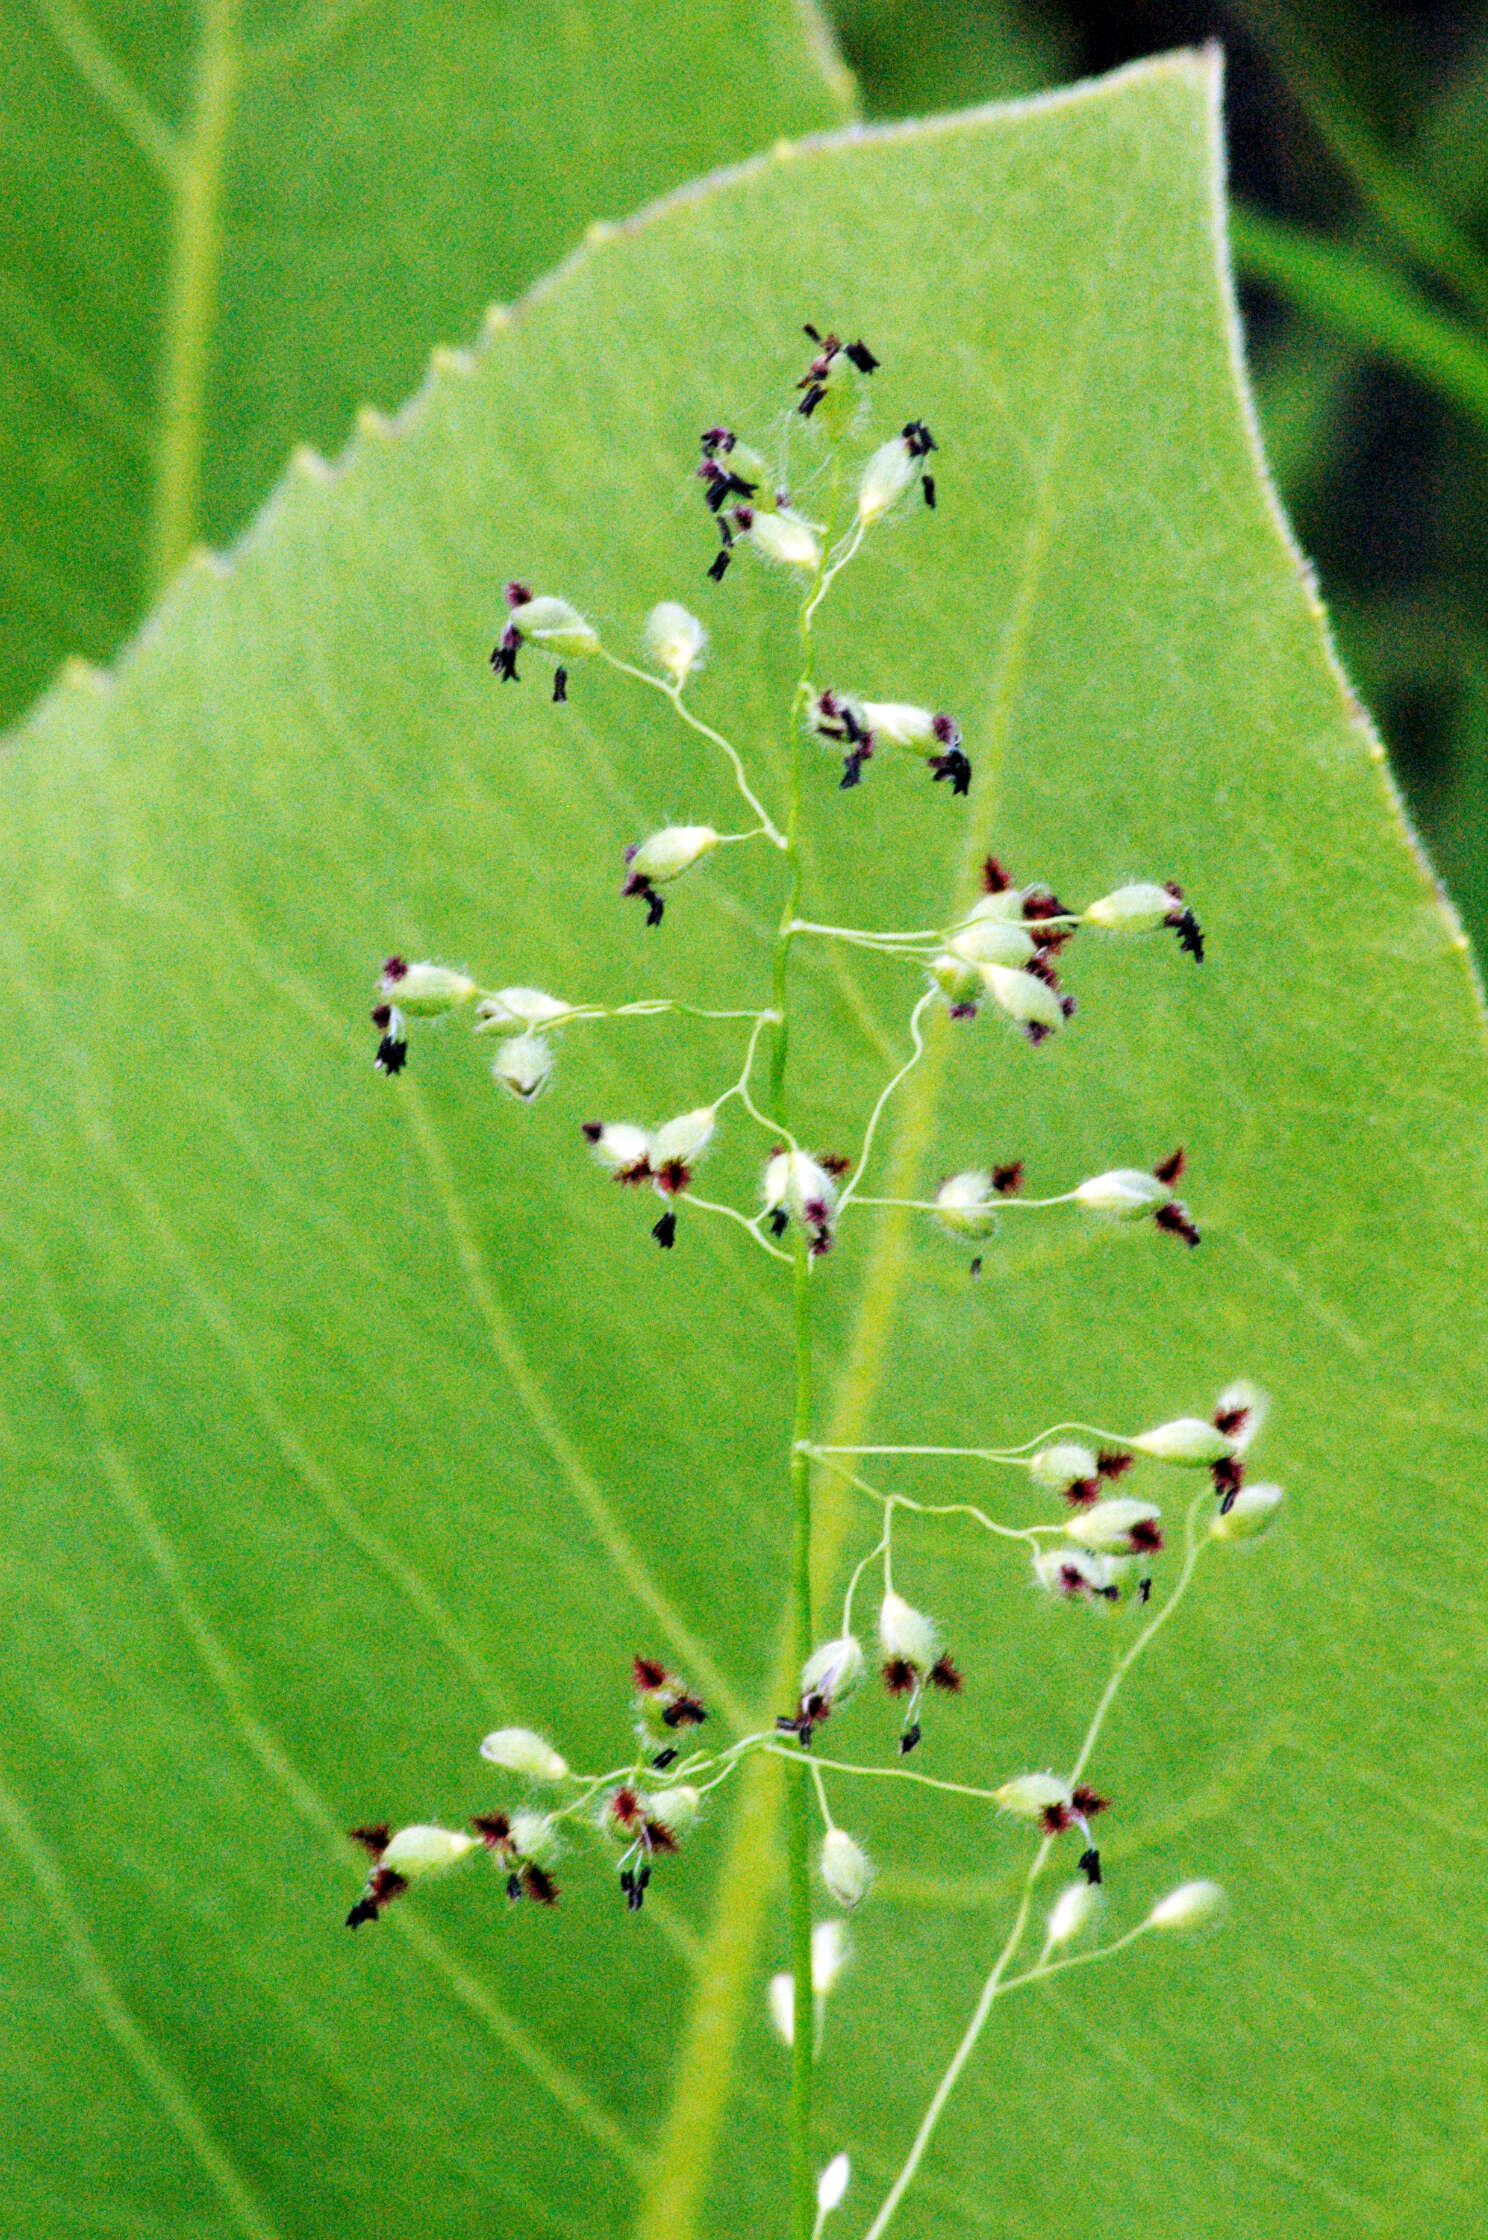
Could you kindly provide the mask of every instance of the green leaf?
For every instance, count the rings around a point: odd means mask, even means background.
[[[609,220],[699,170],[842,117],[850,87],[812,0],[504,0],[477,8],[456,0],[372,7],[364,0],[181,0],[145,9],[110,0],[11,0],[0,112],[0,198],[6,211],[0,302],[14,378],[0,439],[0,718],[12,717],[66,655],[109,656],[194,543],[235,534],[278,476],[293,443],[339,447],[360,405],[393,406],[417,380],[431,341],[463,339],[492,300],[514,295],[597,220]]]
[[[1234,235],[1245,275],[1272,288],[1344,339],[1429,383],[1480,424],[1488,423],[1488,350],[1468,321],[1437,310],[1417,285],[1368,252],[1337,243],[1256,211],[1236,212]]]
[[[190,570],[110,681],[74,680],[44,703],[6,762],[10,1337],[1,1421],[10,1468],[0,1819],[11,1856],[0,1940],[12,2044],[7,2209],[18,2230],[263,2236],[387,2229],[741,2234],[781,2229],[783,2064],[762,2001],[785,1944],[774,1787],[746,1776],[634,1918],[580,1846],[555,1916],[507,1906],[484,1867],[413,1894],[353,1940],[339,1926],[362,1871],[336,1832],[368,1818],[457,1820],[502,1794],[474,1747],[495,1720],[539,1725],[581,1766],[619,1762],[632,1652],[673,1660],[711,1700],[718,1732],[781,1710],[789,1351],[782,1270],[694,1211],[670,1256],[586,1157],[577,1123],[679,1112],[734,1076],[735,1027],[570,1029],[552,1094],[530,1110],[498,1095],[463,1030],[426,1028],[400,1081],[375,1075],[364,1014],[376,961],[394,946],[577,998],[761,1002],[776,866],[742,847],[689,876],[654,933],[618,895],[620,846],[670,818],[732,821],[727,771],[642,688],[576,663],[568,707],[494,684],[485,661],[508,573],[573,599],[623,651],[651,600],[681,595],[716,633],[697,707],[737,736],[778,804],[792,669],[789,591],[741,561],[716,591],[691,464],[702,425],[783,426],[807,316],[870,340],[879,426],[923,415],[939,439],[940,502],[877,535],[821,614],[819,675],[956,711],[977,773],[968,803],[878,760],[856,794],[811,750],[806,914],[852,924],[926,925],[969,891],[986,848],[1081,900],[1137,875],[1180,878],[1210,935],[1202,971],[1166,942],[1076,946],[1077,1019],[1048,1047],[944,1021],[889,1116],[883,1194],[920,1194],[951,1166],[1021,1154],[1040,1189],[1187,1145],[1204,1246],[1047,1215],[995,1242],[982,1277],[905,1215],[850,1224],[819,1274],[822,1433],[837,1440],[1020,1441],[1063,1415],[1130,1427],[1199,1408],[1238,1373],[1275,1393],[1263,1465],[1289,1487],[1287,1524],[1259,1549],[1215,1558],[1115,1713],[1099,1755],[1111,1919],[1123,1926],[1182,1876],[1217,1875],[1236,1902],[1223,1942],[1149,1947],[998,2009],[901,2220],[911,2233],[1336,2234],[1471,2225],[1481,2061],[1474,1930],[1481,1873],[1481,1244],[1487,1200],[1483,1026],[1463,941],[1404,832],[1377,741],[1330,660],[1320,610],[1258,465],[1221,246],[1215,65],[1179,56],[1052,100],[783,151],[665,204],[581,254],[327,477],[297,471],[226,567]],[[851,2150],[857,2229],[895,2171],[1005,1925],[1027,1831],[930,1792],[834,1783],[834,1806],[883,1868],[826,2025],[818,2151]],[[927,1721],[923,1769],[978,1785],[1070,1759],[1108,1667],[1110,1628],[1033,1602],[1022,1566],[952,1519],[897,1535],[895,1584],[942,1620],[968,1686]],[[905,1036],[913,973],[801,946],[793,976],[793,1110],[813,1147],[849,1150]],[[823,1623],[874,1522],[828,1493],[821,1516]],[[708,1192],[750,1202],[765,1139],[731,1117]],[[1039,1507],[976,1474],[923,1468],[891,1482],[928,1498],[981,1493],[1017,1522]],[[894,1716],[869,1690],[832,1738],[845,1755],[889,1759]]]

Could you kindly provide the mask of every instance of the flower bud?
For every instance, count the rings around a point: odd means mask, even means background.
[[[1216,1463],[1233,1458],[1241,1450],[1235,1437],[1220,1430],[1211,1422],[1195,1418],[1182,1418],[1163,1424],[1130,1440],[1133,1449],[1156,1460],[1181,1467],[1211,1467]]]
[[[972,767],[961,747],[961,730],[953,717],[908,704],[860,701],[832,686],[816,694],[807,707],[807,724],[819,737],[845,747],[843,789],[856,787],[861,781],[863,767],[877,746],[886,744],[924,757],[935,780],[949,779],[956,794],[966,794],[970,785]]]
[[[974,917],[947,938],[947,948],[955,957],[971,964],[994,964],[1016,970],[1030,962],[1036,953],[1036,944],[1025,926],[1005,916],[978,915]]]
[[[845,1928],[835,1917],[814,1924],[811,1935],[811,1973],[813,1988],[819,2005],[832,1992],[850,1956],[850,1946]],[[779,2035],[788,2047],[794,2041],[794,1982],[791,1974],[782,1972],[770,1979],[767,1994],[770,2016]]]
[[[1101,1888],[1083,1880],[1070,1884],[1063,1890],[1048,1916],[1045,1944],[1046,1952],[1058,1949],[1074,1941],[1087,1932],[1100,1917],[1104,1902]]]
[[[622,897],[638,897],[646,902],[648,926],[661,923],[665,906],[656,888],[677,878],[713,851],[720,843],[721,835],[708,825],[667,827],[624,851],[628,872],[621,889]]]
[[[859,523],[866,528],[880,519],[910,488],[922,474],[922,461],[936,445],[922,422],[910,422],[900,434],[879,447],[867,460],[858,487],[857,512]],[[934,480],[927,474],[923,475],[925,502],[934,507]]]
[[[765,559],[812,573],[821,565],[822,548],[814,527],[791,510],[764,511],[745,505],[736,509],[733,518],[739,533],[749,539]]]
[[[349,1835],[369,1853],[372,1863],[361,1894],[346,1916],[346,1925],[351,1931],[378,1919],[387,1906],[418,1879],[450,1868],[478,1847],[481,1838],[427,1824],[414,1824],[392,1833],[386,1823],[356,1827]]]
[[[582,1132],[590,1144],[595,1159],[618,1180],[624,1182],[643,1181],[649,1176],[651,1139],[648,1131],[634,1124],[589,1122],[582,1125]]]
[[[551,1045],[545,1037],[529,1032],[503,1040],[492,1063],[492,1077],[520,1101],[531,1102],[541,1093],[553,1069],[554,1059]]]
[[[947,951],[933,958],[928,968],[930,977],[937,989],[946,999],[953,1017],[961,1018],[974,1016],[980,999],[985,992],[978,967]]]
[[[478,1837],[426,1824],[414,1824],[397,1831],[383,1848],[378,1864],[385,1873],[395,1874],[408,1882],[453,1866],[479,1846]]]
[[[489,1762],[503,1769],[540,1783],[555,1783],[565,1778],[569,1770],[566,1761],[545,1739],[532,1730],[518,1726],[490,1732],[480,1744],[480,1755]]]
[[[1171,1193],[1153,1174],[1142,1170],[1118,1169],[1082,1181],[1073,1192],[1074,1200],[1088,1209],[1120,1219],[1139,1219],[1169,1199]]]
[[[702,623],[677,601],[662,601],[652,609],[645,624],[645,643],[650,654],[680,688],[701,659],[707,644],[707,633]]]
[[[922,1731],[918,1713],[925,1686],[953,1695],[961,1693],[962,1677],[953,1659],[941,1650],[939,1630],[933,1621],[890,1589],[883,1598],[878,1615],[878,1635],[883,1657],[882,1679],[890,1695],[907,1699],[898,1748],[902,1756],[917,1748]]]
[[[1221,1921],[1227,1909],[1228,1901],[1223,1887],[1212,1880],[1200,1879],[1179,1885],[1153,1907],[1147,1919],[1146,1927],[1181,1931],[1195,1931],[1216,1925]]]
[[[856,1693],[865,1676],[866,1662],[861,1646],[855,1637],[847,1635],[825,1642],[814,1651],[803,1666],[800,1685],[803,1707],[818,1706],[815,1716],[840,1707]]]
[[[482,999],[476,1006],[474,1031],[478,1034],[503,1034],[546,1026],[556,1019],[570,1017],[575,1007],[538,989],[517,986],[502,989]]]
[[[600,639],[593,627],[568,601],[558,597],[542,596],[529,599],[511,608],[508,623],[524,638],[563,658],[580,657],[600,651]]]
[[[1173,908],[1173,898],[1165,888],[1153,883],[1128,884],[1090,904],[1083,914],[1087,923],[1108,930],[1124,933],[1140,933],[1154,931],[1164,926]]]
[[[953,718],[911,704],[862,702],[862,716],[874,739],[911,751],[929,755],[960,743],[960,731]]]
[[[1068,1497],[1088,1498],[1085,1488],[1092,1497],[1099,1480],[1099,1459],[1093,1451],[1077,1443],[1057,1443],[1034,1454],[1029,1465],[1030,1480],[1043,1490]]]
[[[935,1218],[950,1235],[978,1239],[991,1235],[999,1225],[992,1174],[985,1170],[968,1170],[951,1176],[940,1185],[935,1197]]]
[[[850,1634],[824,1642],[810,1655],[802,1667],[798,1708],[794,1714],[780,1716],[775,1722],[778,1730],[796,1735],[803,1745],[809,1746],[816,1727],[827,1720],[835,1709],[855,1695],[866,1673],[866,1662],[860,1643]]]
[[[1149,1170],[1117,1169],[1083,1180],[1071,1195],[1088,1210],[1119,1220],[1134,1220],[1150,1216],[1160,1230],[1180,1236],[1189,1246],[1198,1246],[1201,1236],[1183,1201],[1173,1195],[1173,1188],[1186,1169],[1186,1156],[1181,1146]]]
[[[1210,1538],[1223,1542],[1234,1542],[1259,1537],[1269,1531],[1275,1521],[1284,1497],[1283,1488],[1271,1482],[1243,1486],[1234,1496],[1229,1508],[1215,1516],[1210,1527]]]
[[[764,1212],[772,1217],[771,1226],[780,1235],[792,1218],[806,1233],[811,1254],[819,1257],[829,1249],[834,1235],[838,1196],[836,1178],[827,1164],[798,1149],[777,1150],[766,1164],[763,1181]]]
[[[509,1839],[513,1850],[524,1859],[538,1865],[549,1865],[559,1857],[562,1847],[557,1825],[550,1814],[528,1810],[512,1813],[509,1823]]]
[[[648,1794],[645,1800],[645,1809],[648,1819],[662,1823],[674,1838],[683,1839],[693,1831],[700,1815],[702,1800],[699,1790],[694,1786],[683,1784]]]
[[[626,850],[626,859],[632,878],[653,885],[667,883],[682,875],[713,852],[720,840],[720,834],[709,825],[667,827]]]
[[[879,447],[866,462],[859,484],[857,509],[859,521],[869,527],[892,507],[909,487],[915,476],[916,466],[901,439],[894,438]]]
[[[822,1841],[819,1864],[822,1881],[833,1900],[847,1911],[853,1910],[865,1896],[873,1878],[873,1869],[868,1856],[855,1840],[842,1829],[834,1827],[828,1830]]]
[[[1002,1810],[1014,1817],[1033,1823],[1043,1824],[1047,1814],[1067,1812],[1072,1802],[1072,1791],[1069,1784],[1050,1773],[1033,1773],[1012,1779],[994,1791],[994,1800]]]
[[[833,2158],[822,2171],[817,2185],[817,2203],[819,2215],[824,2218],[838,2207],[845,2195],[850,2178],[851,2169],[849,2156],[843,2151]]]
[[[1122,1566],[1119,1559],[1078,1548],[1040,1548],[1033,1557],[1034,1582],[1044,1591],[1071,1599],[1097,1599],[1114,1602],[1120,1599]]]
[[[476,983],[465,976],[428,961],[410,963],[398,955],[386,961],[376,989],[384,1001],[395,1004],[405,1016],[420,1017],[439,1016],[473,999],[478,993]]]
[[[1212,1420],[1216,1427],[1232,1439],[1236,1456],[1245,1454],[1263,1427],[1269,1413],[1270,1403],[1267,1394],[1250,1381],[1241,1379],[1231,1382],[1219,1396]]]
[[[1102,1554],[1155,1553],[1162,1548],[1161,1511],[1151,1503],[1131,1498],[1116,1498],[1076,1512],[1063,1526],[1066,1536],[1081,1546]]]
[[[1036,1042],[1059,1030],[1065,1022],[1064,1002],[1047,981],[1027,971],[1012,969],[992,962],[977,967],[983,985],[996,1006]]]
[[[1166,927],[1176,933],[1181,947],[1199,963],[1204,959],[1204,936],[1192,909],[1185,902],[1181,888],[1171,882],[1163,887],[1149,881],[1126,885],[1092,903],[1083,914],[1085,922],[1118,933],[1146,933]]]
[[[658,1178],[681,1169],[684,1174],[712,1140],[716,1124],[716,1108],[706,1107],[682,1114],[653,1132],[650,1141],[650,1165]]]
[[[879,1642],[886,1664],[904,1663],[922,1677],[934,1665],[939,1654],[939,1634],[934,1622],[925,1614],[915,1609],[893,1590],[886,1593],[880,1606],[877,1624]]]

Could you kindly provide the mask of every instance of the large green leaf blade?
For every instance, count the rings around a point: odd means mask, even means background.
[[[736,858],[682,890],[655,936],[615,896],[619,844],[668,815],[730,816],[724,778],[617,680],[579,673],[568,709],[493,687],[483,664],[501,575],[532,573],[624,636],[654,596],[704,597],[705,523],[677,498],[699,425],[774,410],[804,314],[868,335],[885,416],[924,412],[943,442],[942,503],[867,555],[823,629],[824,670],[957,709],[979,774],[968,806],[879,768],[856,797],[811,768],[812,912],[853,922],[928,923],[989,845],[1082,896],[1138,872],[1176,873],[1201,903],[1213,950],[1201,974],[1166,945],[1077,958],[1081,1017],[1052,1049],[945,1031],[896,1113],[884,1170],[911,1192],[967,1158],[1022,1152],[1049,1187],[1187,1142],[1205,1248],[1055,1227],[1002,1240],[976,1288],[956,1255],[890,1219],[824,1264],[821,1422],[849,1438],[1019,1439],[1066,1412],[1123,1426],[1203,1403],[1238,1370],[1277,1394],[1267,1455],[1294,1495],[1287,1533],[1206,1579],[1102,1747],[1112,1906],[1124,1921],[1181,1873],[1218,1872],[1238,1901],[1225,1944],[1151,1951],[1000,2016],[953,2107],[904,2229],[1352,2233],[1471,2213],[1476,1752],[1459,1710],[1481,1652],[1473,1489],[1484,1346],[1469,1304],[1484,1207],[1482,1029],[1461,941],[1402,832],[1377,749],[1329,663],[1316,604],[1259,479],[1219,268],[1212,72],[1180,59],[1056,101],[785,154],[663,208],[580,258],[327,481],[300,471],[222,575],[190,573],[112,682],[53,695],[9,766],[14,1300],[4,1424],[15,1472],[2,1818],[16,1861],[4,1932],[28,2127],[89,2109],[88,2200],[71,2153],[12,2155],[17,2220],[105,2229],[309,2232],[384,2217],[417,2232],[512,2212],[558,2231],[779,2227],[781,2062],[763,2027],[763,1980],[784,1949],[769,1795],[718,1816],[639,1923],[578,1857],[557,1919],[508,1918],[484,1873],[418,1895],[353,1944],[336,1923],[356,1879],[333,1830],[370,1816],[456,1815],[489,1798],[472,1746],[491,1716],[549,1725],[578,1763],[615,1762],[627,1654],[645,1646],[689,1664],[723,1720],[770,1715],[785,1541],[786,1311],[771,1269],[693,1217],[670,1264],[583,1158],[576,1121],[676,1111],[730,1078],[729,1030],[571,1032],[553,1099],[529,1112],[499,1101],[460,1035],[421,1037],[406,1085],[374,1078],[360,1020],[370,963],[397,944],[578,995],[756,999],[775,899],[770,867]],[[1024,1845],[978,1812],[903,1805],[833,1792],[886,1869],[828,2024],[820,2149],[852,2149],[858,2202],[888,2180],[994,1949]],[[1108,1634],[1032,1607],[1021,1574],[948,1525],[905,1540],[900,1581],[946,1620],[970,1684],[927,1735],[925,1765],[976,1782],[1069,1757],[1106,1669]],[[903,1032],[904,982],[802,960],[798,1092],[807,1141],[849,1146]],[[783,590],[736,568],[710,608],[718,642],[699,704],[753,744],[775,791],[791,670]],[[709,1188],[748,1194],[760,1146],[731,1127]],[[833,1740],[852,1755],[888,1753],[889,1715],[865,1705]],[[868,1528],[826,1499],[832,1585]]]
[[[216,0],[143,8],[62,0],[7,0],[0,98],[0,182],[6,213],[0,267],[0,320],[8,335],[13,387],[0,436],[0,716],[12,717],[66,655],[106,658],[196,542],[235,535],[276,478],[293,443],[339,447],[359,406],[392,406],[415,384],[431,342],[469,334],[490,301],[517,293],[584,232],[698,171],[842,116],[848,85],[812,0],[646,0],[368,6],[361,0],[295,6]]]

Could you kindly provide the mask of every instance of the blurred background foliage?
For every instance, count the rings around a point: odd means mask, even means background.
[[[70,652],[108,660],[195,540],[228,541],[274,484],[295,440],[338,451],[360,403],[392,408],[415,386],[432,344],[467,342],[483,310],[558,260],[592,218],[611,219],[711,165],[849,115],[855,89],[831,52],[830,22],[869,117],[912,115],[1026,93],[1171,47],[1218,40],[1226,50],[1237,250],[1268,450],[1303,545],[1316,562],[1347,665],[1384,731],[1419,825],[1479,945],[1488,929],[1488,149],[1488,0],[1366,6],[1359,1],[1147,0],[1117,9],[1082,0],[550,0],[150,0],[0,0],[0,332],[6,337],[7,407],[0,425],[0,721],[15,718]],[[217,201],[196,214],[213,258],[191,264],[191,194],[171,194],[214,146],[213,53],[232,37],[231,142],[216,152]],[[170,343],[194,287],[206,304],[193,358]]]
[[[802,0],[347,0],[0,0],[0,716],[18,716],[69,655],[108,661],[197,546],[227,544],[276,485],[296,443],[339,453],[361,408],[392,412],[416,390],[435,346],[469,343],[490,304],[511,300],[571,251],[592,221],[617,219],[691,178],[770,144],[842,122],[854,97],[820,17]],[[749,100],[718,98],[725,61],[750,55]]]
[[[1418,823],[1481,951],[1488,929],[1488,228],[1488,7],[1447,1],[1374,7],[1324,0],[1294,11],[1264,0],[1215,5],[1156,0],[1116,8],[1070,0],[831,0],[838,35],[868,115],[891,117],[1030,92],[1172,46],[1217,40],[1225,47],[1235,236],[1250,343],[1269,454],[1301,542],[1316,563],[1347,666],[1383,730]]]

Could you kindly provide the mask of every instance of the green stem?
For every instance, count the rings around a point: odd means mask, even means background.
[[[790,2110],[790,2172],[793,2240],[811,2240],[815,2217],[811,2130],[816,2023],[811,1944],[810,1850],[810,1807],[804,1767],[795,1767],[789,1775],[787,1839],[794,2025]],[[811,1458],[798,1443],[810,1430],[812,1397],[811,1303],[810,1261],[803,1241],[797,1241],[794,1280],[795,1374],[795,1429],[791,1453],[792,1534],[791,1579],[793,1668],[797,1670],[809,1651],[813,1635],[811,1580],[812,1520]]]
[[[793,2016],[789,2137],[791,2240],[812,2240],[816,2220],[811,2133],[816,2027],[811,1945],[810,1819],[805,1768],[791,1768],[787,1776],[787,1852]],[[792,1531],[790,1570],[789,1668],[798,1671],[811,1646],[812,1458],[806,1447],[811,1428],[812,1382],[811,1327],[811,1265],[804,1237],[796,1236],[794,1262],[794,1411],[789,1467]],[[810,685],[812,649],[809,608],[803,608],[800,629],[804,665],[790,711],[789,796],[785,832],[787,882],[774,948],[772,996],[776,1020],[770,1076],[770,1111],[789,1127],[786,1095],[789,1046],[788,976],[801,890],[799,839],[802,787],[802,719]]]
[[[804,600],[798,622],[803,667],[793,697],[789,720],[789,798],[784,840],[788,871],[786,895],[776,933],[773,982],[773,1006],[779,1019],[772,1056],[770,1105],[777,1114],[785,1115],[784,1090],[789,1038],[786,992],[790,956],[798,926],[801,886],[799,839],[803,769],[803,720],[812,689],[813,657],[812,616],[823,589],[826,558],[835,529],[840,491],[840,462],[834,464],[827,541],[810,590]]]
[[[786,890],[776,934],[771,998],[777,1017],[770,1076],[772,1112],[783,1116],[785,1109],[784,1093],[789,1044],[787,989],[789,962],[795,936],[801,889],[801,864],[798,844],[802,787],[802,718],[809,687],[811,645],[809,625],[803,620],[802,637],[805,660],[803,676],[794,695],[790,718],[789,800],[785,832],[787,872]]]

